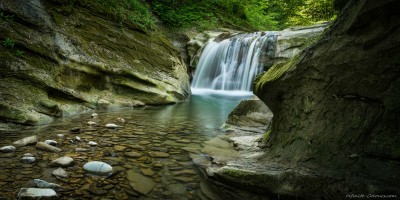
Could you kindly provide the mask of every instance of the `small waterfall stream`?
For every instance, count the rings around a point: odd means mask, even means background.
[[[215,40],[208,43],[203,50],[195,72],[192,84],[192,90],[204,90],[241,91],[252,91],[252,83],[255,76],[263,71],[267,60],[273,55],[276,37],[275,32],[258,32],[254,33],[237,35],[231,38],[220,41]]]

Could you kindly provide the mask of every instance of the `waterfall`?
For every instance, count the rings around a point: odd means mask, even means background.
[[[263,71],[265,61],[273,52],[276,37],[274,32],[257,32],[255,33],[237,35],[231,38],[220,41],[212,41],[207,44],[203,50],[198,63],[196,69],[192,83],[192,89],[205,89],[229,91],[252,91],[252,83],[255,76]]]

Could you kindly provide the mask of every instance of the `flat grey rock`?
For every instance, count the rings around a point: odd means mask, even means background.
[[[129,170],[127,173],[127,177],[129,181],[130,186],[136,191],[140,193],[145,195],[151,191],[154,187],[155,186],[155,182],[152,179],[145,176],[134,170]]]
[[[53,160],[50,164],[50,166],[55,167],[59,166],[60,167],[65,167],[70,165],[74,162],[73,158],[66,156],[64,156],[59,158],[55,160]]]
[[[57,197],[57,193],[52,189],[48,189],[32,188],[21,188],[20,192],[18,194],[18,198],[21,199],[34,199],[51,198],[55,198]]]
[[[67,172],[62,168],[61,167],[57,169],[52,172],[53,175],[57,177],[67,178],[69,176]]]
[[[61,186],[57,184],[48,182],[40,179],[35,179],[33,180],[36,185],[36,187],[41,188],[53,188],[53,189],[57,188],[61,188]]]

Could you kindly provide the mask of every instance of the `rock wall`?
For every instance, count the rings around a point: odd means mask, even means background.
[[[186,68],[181,59],[178,51],[161,33],[154,31],[144,31],[134,24],[127,22],[120,22],[88,8],[75,7],[71,10],[67,10],[61,5],[48,1],[34,0],[28,1],[22,0],[0,1],[0,11],[7,16],[13,16],[12,21],[5,18],[0,18],[0,39],[3,44],[0,47],[0,121],[31,125],[49,123],[53,118],[71,115],[82,111],[98,107],[132,106],[148,104],[162,104],[182,101],[189,92],[189,79]],[[14,47],[7,45],[7,41],[14,43]]]
[[[264,136],[264,147],[265,155],[259,160],[269,165],[274,162],[281,169],[291,169],[290,173],[268,176],[280,178],[276,185],[265,185],[266,189],[275,193],[309,198],[342,199],[348,194],[370,194],[399,195],[400,186],[398,182],[400,175],[400,106],[400,55],[400,14],[397,10],[400,6],[400,1],[386,0],[378,1],[366,0],[364,1],[351,1],[328,32],[313,46],[287,64],[275,66],[257,80],[255,93],[274,113],[272,126]]]

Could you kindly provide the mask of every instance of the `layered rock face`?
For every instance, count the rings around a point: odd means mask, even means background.
[[[399,194],[400,188],[398,181],[400,177],[400,109],[399,105],[400,99],[400,14],[396,9],[400,7],[400,2],[393,0],[376,1],[366,0],[364,1],[352,1],[341,14],[336,22],[318,43],[305,51],[297,58],[286,64],[273,67],[258,80],[255,93],[272,111],[274,115],[272,125],[264,137],[264,156],[258,160],[269,165],[276,164],[282,173],[278,175],[271,174],[266,176],[279,178],[275,185],[265,184],[265,188],[274,193],[311,198],[334,199],[343,199],[348,194]]]
[[[187,70],[180,57],[178,52],[165,37],[159,33],[148,31],[143,31],[132,23],[114,21],[89,8],[74,7],[72,11],[50,1],[30,0],[0,1],[0,9],[4,15],[13,16],[12,21],[5,18],[0,19],[0,40],[4,43],[0,47],[0,77],[1,81],[0,94],[0,117],[3,122],[10,122],[22,124],[39,124],[46,123],[57,117],[66,116],[92,108],[99,107],[122,106],[131,106],[147,104],[161,104],[181,101],[189,92],[189,81]]]

